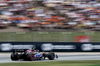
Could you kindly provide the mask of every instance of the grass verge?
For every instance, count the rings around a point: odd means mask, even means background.
[[[89,60],[91,61],[88,60],[86,61],[53,61],[39,62],[22,62],[18,63],[20,62],[14,63],[1,63],[0,66],[100,66],[100,60]]]

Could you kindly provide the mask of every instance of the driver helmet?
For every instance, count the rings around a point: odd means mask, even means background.
[[[34,48],[30,49],[33,51],[34,51]]]
[[[33,51],[36,52],[36,50]]]

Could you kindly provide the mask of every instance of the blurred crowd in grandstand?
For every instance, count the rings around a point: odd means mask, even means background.
[[[0,28],[6,28],[6,29],[10,27],[8,26],[14,26],[22,28],[28,28],[32,30],[50,29],[76,29],[80,28],[87,29],[96,30],[100,30],[100,5],[99,1],[91,0],[83,0],[85,1],[81,0],[0,0]]]

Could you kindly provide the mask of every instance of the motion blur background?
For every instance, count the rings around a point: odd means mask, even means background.
[[[100,33],[98,32],[1,32],[0,35],[0,42],[100,42]]]
[[[76,32],[93,31],[99,31],[100,29],[100,4],[99,0],[0,0],[0,32],[23,32],[38,31],[57,32],[67,32],[71,31],[72,32]]]
[[[3,42],[98,42],[100,41],[99,37],[100,37],[99,33],[100,29],[100,1],[98,0],[0,0],[0,37],[0,41]]]

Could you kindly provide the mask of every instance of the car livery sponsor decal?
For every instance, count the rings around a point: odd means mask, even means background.
[[[70,50],[76,49],[76,45],[55,45],[48,43],[44,44],[42,44],[41,49],[44,51],[51,51],[56,49],[57,50],[65,50],[63,49],[67,50],[65,49]]]
[[[43,55],[41,54],[37,54],[35,55],[36,59],[37,57],[41,57]]]

